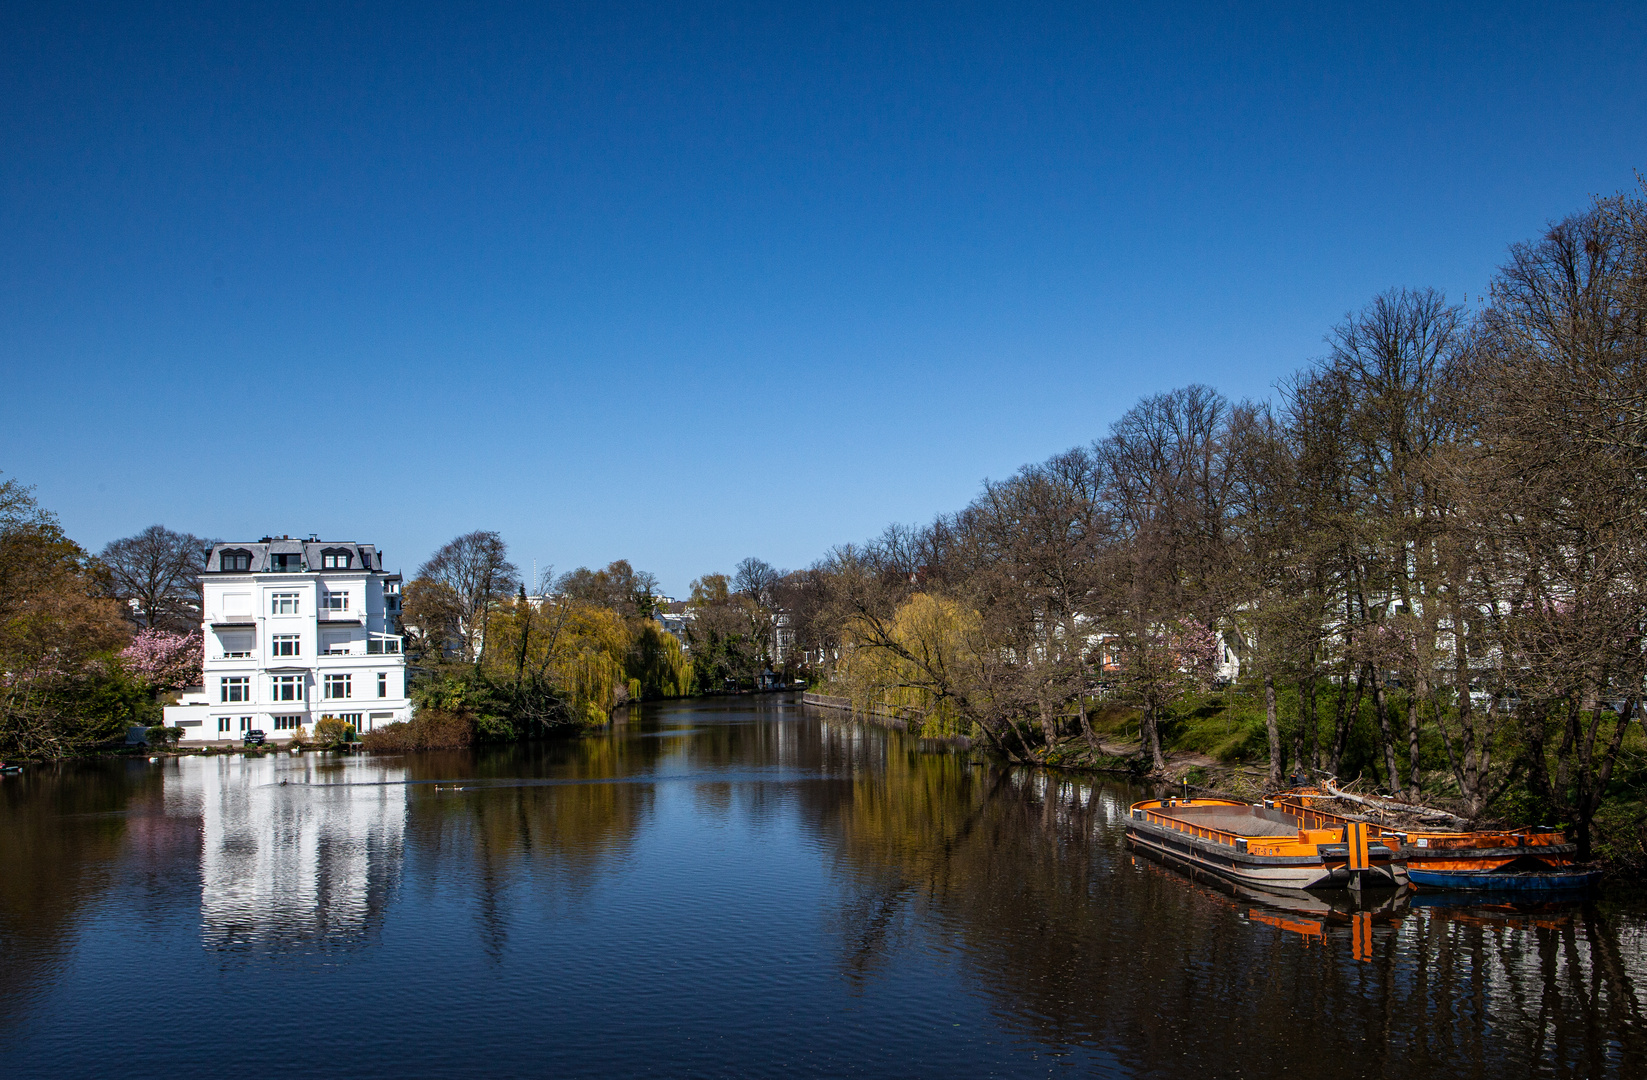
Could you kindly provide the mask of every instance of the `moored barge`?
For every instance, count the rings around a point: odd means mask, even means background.
[[[1210,871],[1235,882],[1263,888],[1308,889],[1367,885],[1393,887],[1402,883],[1396,848],[1376,825],[1354,822],[1313,829],[1287,809],[1218,798],[1167,798],[1134,803],[1127,824],[1128,841],[1138,849]]]
[[[1423,888],[1480,891],[1559,892],[1586,889],[1600,880],[1601,873],[1575,865],[1577,849],[1558,828],[1537,827],[1516,829],[1471,831],[1383,830],[1389,844],[1397,847],[1399,871],[1410,883]],[[1278,795],[1265,802],[1313,827],[1352,820],[1315,807],[1315,800],[1332,796],[1307,787]]]

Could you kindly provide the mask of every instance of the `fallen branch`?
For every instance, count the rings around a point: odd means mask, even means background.
[[[1374,797],[1356,795],[1337,787],[1330,778],[1321,778],[1320,785],[1333,797],[1368,807],[1384,813],[1394,813],[1405,814],[1422,819],[1448,822],[1459,828],[1469,828],[1468,820],[1445,811]]]

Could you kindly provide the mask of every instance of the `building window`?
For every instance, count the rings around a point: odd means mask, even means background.
[[[249,687],[249,676],[237,676],[220,678],[220,702],[244,702],[250,700]]]
[[[301,714],[295,715],[277,715],[272,718],[275,730],[295,730],[301,727],[305,717]]]
[[[349,569],[351,562],[351,556],[349,552],[341,550],[328,550],[322,553],[322,563],[323,569]]]
[[[325,679],[325,698],[330,699],[346,699],[351,697],[351,690],[352,676],[348,674],[326,674]]]
[[[251,658],[255,635],[250,631],[225,631],[218,631],[218,638],[222,651],[223,658],[228,659]]]
[[[271,613],[277,615],[294,615],[299,613],[299,600],[300,594],[295,593],[274,593],[271,597]]]
[[[294,634],[275,634],[271,638],[272,655],[278,657],[293,657],[300,656],[300,635]]]
[[[272,701],[305,701],[304,688],[304,677],[300,675],[280,675],[272,677]]]
[[[377,697],[382,698],[387,697],[388,675],[385,671],[377,674]]]
[[[220,570],[227,572],[240,571],[249,571],[251,563],[251,555],[249,551],[241,550],[224,550],[219,556]]]
[[[385,605],[387,611],[400,611],[400,597],[392,594],[385,595]]]
[[[347,637],[339,638],[328,638],[324,642],[323,655],[349,655],[351,651],[350,641]]]
[[[271,572],[299,572],[302,568],[301,554],[271,554],[269,558]]]
[[[328,591],[323,594],[324,609],[330,611],[348,611],[348,592],[334,592]]]
[[[225,734],[229,733],[231,729],[231,718],[227,717],[221,717],[218,721],[218,734]]]

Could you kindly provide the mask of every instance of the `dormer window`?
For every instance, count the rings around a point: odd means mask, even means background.
[[[344,549],[328,549],[322,552],[322,569],[349,569],[351,564],[351,553]]]
[[[220,564],[220,570],[225,572],[242,571],[249,571],[251,563],[251,553],[245,550],[236,549],[222,551],[219,556]]]
[[[301,554],[271,554],[270,559],[270,569],[275,572],[300,572],[302,568]]]

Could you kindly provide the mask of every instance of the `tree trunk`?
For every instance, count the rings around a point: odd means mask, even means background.
[[[1366,677],[1366,669],[1357,670],[1354,694],[1346,706],[1345,685],[1341,682],[1335,710],[1334,735],[1328,771],[1334,776],[1338,775],[1342,767],[1342,757],[1347,748],[1348,737],[1359,718],[1359,711],[1364,693]]]
[[[1267,737],[1269,746],[1269,786],[1273,789],[1281,787],[1284,773],[1283,753],[1277,717],[1275,689],[1273,675],[1266,671],[1263,677]]]
[[[1422,789],[1420,766],[1420,713],[1421,703],[1428,697],[1429,689],[1427,677],[1420,668],[1415,671],[1414,687],[1409,696],[1408,718],[1410,791],[1415,802],[1419,797]]]
[[[1375,664],[1370,669],[1381,750],[1384,759],[1385,771],[1392,794],[1398,798],[1404,797],[1395,750],[1395,743],[1389,717],[1387,694]]]
[[[1159,737],[1156,709],[1154,701],[1148,701],[1145,706],[1143,724],[1146,746],[1150,753],[1154,772],[1164,774],[1166,767]]]

